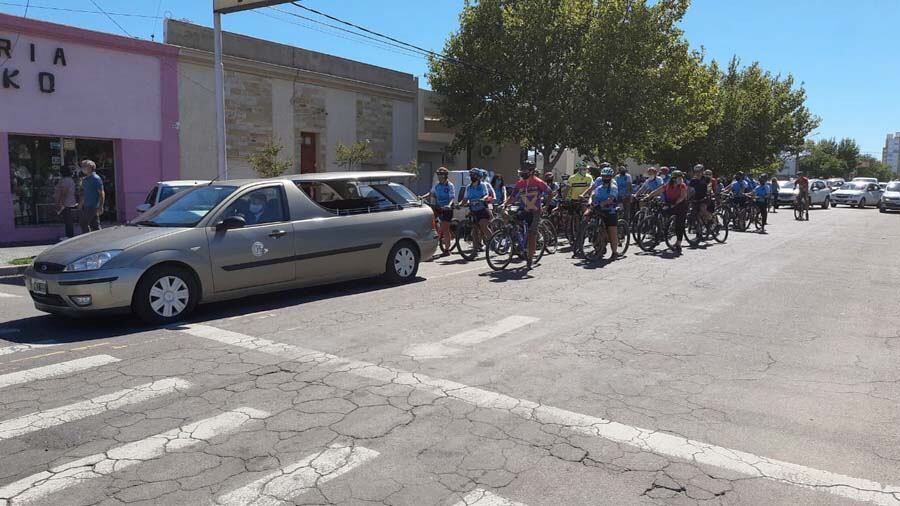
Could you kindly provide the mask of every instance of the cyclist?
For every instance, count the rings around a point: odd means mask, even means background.
[[[547,202],[547,211],[548,213],[554,209],[558,204],[558,200],[560,193],[561,188],[559,183],[554,181],[554,174],[551,172],[545,172],[543,180],[548,186],[551,190],[551,194]]]
[[[488,206],[493,200],[495,194],[493,188],[482,179],[487,173],[479,168],[470,169],[470,183],[466,188],[461,206],[468,205],[470,213],[474,214],[481,232],[480,239],[475,244],[476,249],[480,250],[481,242],[486,240],[489,235],[489,224],[492,216]]]
[[[777,213],[777,208],[779,188],[779,184],[777,178],[774,176],[769,179],[769,184],[771,192],[770,199],[771,213]]]
[[[440,225],[439,232],[445,251],[449,250],[451,237],[450,228],[453,217],[453,212],[452,207],[455,202],[456,191],[453,183],[449,181],[449,170],[445,167],[440,167],[436,172],[438,181],[431,190],[431,191],[420,197],[424,200],[431,199],[434,201],[434,208]]]
[[[684,175],[680,170],[676,170],[671,173],[671,178],[669,182],[649,194],[647,198],[652,198],[659,194],[663,194],[667,203],[667,207],[664,211],[666,215],[675,217],[676,232],[676,244],[674,249],[677,253],[681,251],[681,245],[684,237],[687,208],[688,191],[687,186],[684,182]]]
[[[658,170],[654,167],[650,167],[648,170],[648,175],[646,181],[641,186],[635,194],[635,197],[639,197],[655,190],[664,184],[662,178],[658,177]]]
[[[587,167],[580,165],[575,168],[575,174],[571,175],[568,180],[568,190],[564,197],[568,200],[577,200],[583,192],[592,185],[593,179],[591,175],[587,173]]]
[[[507,196],[507,191],[504,182],[503,176],[499,174],[495,174],[491,181],[491,185],[494,190],[495,195],[497,200],[501,202],[505,201]]]
[[[755,204],[759,212],[761,221],[760,233],[766,233],[765,229],[767,222],[767,213],[771,191],[771,187],[767,184],[768,180],[768,176],[765,174],[760,177],[758,186],[752,190],[755,198]]]
[[[617,231],[617,204],[619,200],[619,192],[616,183],[613,179],[614,172],[612,167],[608,166],[601,169],[600,176],[582,196],[591,195],[591,208],[585,211],[584,216],[587,220],[591,213],[597,212],[607,229],[612,252],[611,259],[616,259],[618,238]]]
[[[709,181],[709,189],[711,194],[716,195],[721,191],[718,180],[714,175],[712,170],[708,169],[705,169],[703,174]]]
[[[632,176],[628,172],[627,167],[621,164],[618,168],[618,174],[615,178],[615,182],[618,190],[618,202],[622,204],[626,220],[631,221],[633,186]]]
[[[669,182],[670,178],[670,168],[666,166],[661,166],[659,172],[659,176],[664,184]]]
[[[699,212],[701,218],[704,222],[708,222],[710,218],[710,213],[709,204],[711,203],[709,190],[711,183],[710,179],[704,174],[704,168],[702,164],[698,164],[693,167],[693,173],[689,185],[691,192],[691,205],[696,206]]]
[[[522,219],[528,226],[527,264],[526,268],[531,270],[536,246],[537,234],[541,216],[542,203],[551,193],[550,187],[543,181],[534,175],[534,164],[526,161],[519,170],[520,179],[516,184],[505,205],[509,204],[517,198],[521,205],[520,214]]]
[[[797,200],[804,205],[804,209],[809,207],[809,181],[802,171],[796,173],[797,174],[796,178],[794,182],[795,186],[798,190]]]

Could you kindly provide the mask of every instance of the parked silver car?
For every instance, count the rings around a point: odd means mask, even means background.
[[[203,184],[208,184],[209,180],[176,180],[174,181],[163,181],[159,182],[151,189],[146,198],[144,203],[137,206],[136,211],[143,214],[153,206],[186,189]]]
[[[854,180],[845,184],[837,191],[832,194],[832,206],[843,205],[855,206],[862,208],[871,205],[877,205],[880,200],[883,193],[876,182],[870,182]]]
[[[887,185],[878,206],[880,211],[883,213],[889,210],[900,210],[900,181],[890,181]]]
[[[826,210],[831,204],[831,189],[824,180],[813,179],[809,181],[809,189],[810,205],[817,205]],[[793,181],[789,182],[780,182],[777,199],[777,205],[782,205],[793,206],[797,196],[798,191]]]
[[[132,311],[149,322],[166,323],[185,318],[198,304],[311,285],[382,275],[394,282],[406,282],[415,278],[420,261],[432,258],[438,243],[431,209],[398,181],[411,175],[401,172],[350,172],[297,175],[287,179],[224,181],[194,187],[174,195],[128,224],[69,239],[40,253],[24,276],[37,310],[66,315]]]

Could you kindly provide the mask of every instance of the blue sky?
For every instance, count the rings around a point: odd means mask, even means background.
[[[824,120],[813,138],[850,136],[859,142],[864,152],[880,157],[886,133],[900,131],[900,60],[897,56],[897,31],[900,24],[900,0],[694,0],[681,26],[693,47],[704,47],[708,56],[724,62],[736,53],[745,63],[757,60],[773,73],[792,74],[807,87],[809,108]],[[306,5],[428,49],[440,50],[447,35],[456,29],[463,0],[304,0]],[[427,87],[425,60],[349,39],[347,35],[265,8],[263,14],[251,12],[226,15],[222,23],[225,29],[408,72],[419,76],[423,87]],[[162,21],[152,16],[168,16],[212,26],[211,0],[94,0],[111,13],[137,14],[150,17],[114,16],[124,29],[134,36],[149,39],[152,34],[162,39]],[[55,11],[39,7],[97,10],[89,0],[32,0],[28,17],[121,34],[121,30],[102,14]],[[22,15],[24,11],[25,0],[0,0],[0,12]],[[288,4],[279,9],[309,15]]]

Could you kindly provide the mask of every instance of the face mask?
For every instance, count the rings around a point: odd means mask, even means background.
[[[478,178],[474,176],[471,176],[470,179],[471,182],[474,183],[478,181]]]
[[[251,204],[249,207],[250,212],[253,214],[257,214],[261,212],[263,208],[264,207],[260,204]]]
[[[526,179],[530,176],[530,174],[526,172],[520,172],[519,175],[521,178]]]

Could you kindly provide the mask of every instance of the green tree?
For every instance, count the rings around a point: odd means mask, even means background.
[[[810,177],[820,178],[841,177],[847,177],[848,169],[846,163],[833,154],[821,149],[815,149],[806,156],[801,157],[800,162],[800,170]]]
[[[857,143],[854,139],[844,138],[838,142],[836,149],[835,156],[843,161],[848,168],[856,168],[858,164],[860,155],[860,149]]]
[[[373,158],[374,154],[371,149],[368,141],[362,141],[351,144],[346,144],[338,142],[335,149],[335,158],[337,163],[345,166],[346,170],[350,170],[359,164]]]
[[[285,173],[292,165],[291,159],[280,159],[279,155],[283,147],[272,139],[269,139],[253,153],[247,156],[247,160],[250,166],[260,177],[267,178],[278,177]]]
[[[803,150],[805,137],[821,122],[805,107],[806,95],[802,85],[796,87],[792,77],[774,76],[756,63],[743,68],[735,56],[725,71],[720,71],[715,61],[708,67],[717,77],[718,85],[715,100],[716,114],[705,135],[680,147],[672,146],[657,150],[653,158],[662,163],[673,164],[686,167],[698,162],[727,174],[739,170],[762,172],[774,170],[781,165],[783,153],[798,153]]]
[[[870,155],[861,155],[856,167],[855,176],[862,177],[874,177],[881,181],[889,181],[897,179],[897,175],[890,170],[890,167]]]

